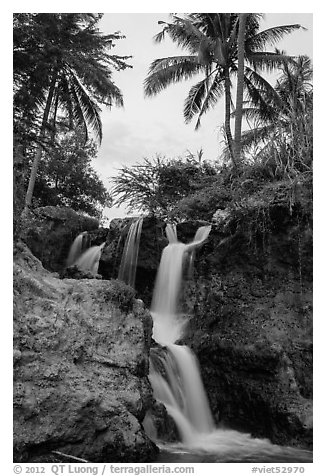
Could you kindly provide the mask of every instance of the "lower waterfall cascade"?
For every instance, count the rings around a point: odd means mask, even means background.
[[[182,283],[183,263],[186,255],[202,244],[206,239],[210,231],[210,225],[199,228],[192,243],[186,244],[177,241],[176,232],[169,227],[167,235],[170,242],[163,251],[154,289],[151,311],[153,319],[153,336],[154,340],[165,347],[166,352],[159,356],[160,349],[153,349],[150,361],[150,373],[149,378],[153,388],[155,398],[165,405],[168,412],[175,422],[181,438],[184,443],[191,443],[199,434],[212,432],[214,428],[213,420],[204,388],[201,380],[199,366],[196,358],[192,351],[186,346],[177,345],[176,343],[182,336],[187,321],[178,315],[178,299]]]
[[[249,434],[225,428],[220,425],[215,425],[201,377],[199,365],[196,357],[189,347],[177,343],[182,337],[188,321],[178,311],[178,303],[184,269],[184,262],[187,256],[190,265],[194,258],[195,250],[205,242],[211,230],[211,226],[203,226],[198,229],[192,242],[187,245],[178,241],[175,227],[168,226],[166,232],[169,243],[163,250],[155,284],[150,312],[153,319],[153,339],[161,345],[151,348],[149,378],[153,391],[153,398],[164,405],[169,415],[175,423],[181,441],[177,443],[170,443],[158,440],[155,421],[150,412],[147,413],[143,422],[144,429],[150,438],[157,442],[161,450],[160,461],[164,461],[233,462],[256,461],[311,461],[311,452],[294,448],[279,446],[271,443],[269,439],[254,438]]]

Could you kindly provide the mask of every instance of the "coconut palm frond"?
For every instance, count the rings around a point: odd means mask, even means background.
[[[196,54],[202,35],[202,33],[194,27],[192,29],[190,22],[188,20],[179,18],[180,17],[174,17],[174,23],[169,23],[164,29],[164,35],[161,37],[153,37],[157,43],[163,39],[165,34],[168,34],[173,42],[177,44],[181,48],[188,51],[191,54]]]
[[[169,85],[192,77],[200,71],[204,70],[203,66],[198,63],[196,57],[192,56],[176,56],[178,57],[162,58],[154,61],[151,65],[149,70],[150,74],[144,81],[145,96],[151,96],[156,95]]]
[[[197,83],[193,86],[191,88],[185,101],[183,113],[184,114],[185,122],[189,124],[195,115],[199,114],[206,95],[206,92],[208,88],[208,82],[210,81],[205,78]]]
[[[282,104],[282,100],[275,89],[265,78],[249,67],[245,67],[245,72],[247,80],[250,81],[253,86],[260,91],[265,98],[264,102],[268,102],[274,108],[281,108]]]
[[[247,52],[247,59],[249,63],[255,70],[264,71],[269,73],[273,71],[278,68],[282,68],[285,63],[294,62],[296,57],[293,57],[275,52]]]
[[[247,38],[246,43],[246,47],[252,51],[262,50],[268,45],[273,46],[283,39],[284,36],[291,33],[296,30],[305,28],[298,24],[293,24],[291,25],[285,25],[272,27],[268,29],[262,31],[251,37]]]
[[[202,115],[206,113],[210,109],[215,106],[224,93],[224,82],[222,77],[215,75],[214,79],[209,88],[206,92],[206,96],[199,111],[197,121],[195,127],[196,131],[200,126],[200,122]]]
[[[78,78],[71,69],[69,70],[70,88],[70,92],[74,100],[72,103],[72,109],[74,118],[79,125],[87,124],[92,128],[100,143],[101,143],[102,139],[102,125],[100,117],[100,109],[96,102],[92,100],[88,93],[84,88]]]
[[[70,70],[74,71],[74,74],[79,78],[81,82],[93,95],[98,101],[108,106],[112,106],[112,104],[118,107],[123,107],[123,98],[122,93],[112,80],[112,72],[108,73],[107,68],[103,65],[99,64],[94,58],[88,58],[88,66],[86,69],[84,63],[75,58],[70,60],[66,65]]]
[[[272,101],[266,95],[264,89],[259,89],[254,83],[250,77],[244,76],[244,82],[247,93],[250,98],[251,103],[260,111],[260,116],[262,120],[267,121],[272,120],[275,115],[275,110],[273,107]]]
[[[247,149],[260,142],[268,140],[272,131],[273,131],[273,125],[269,124],[268,125],[264,125],[250,130],[247,130],[242,133],[241,140],[242,146]]]

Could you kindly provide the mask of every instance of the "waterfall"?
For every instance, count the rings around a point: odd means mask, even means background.
[[[185,256],[205,241],[211,230],[210,225],[198,229],[193,241],[189,245],[174,240],[175,235],[171,232],[171,228],[166,228],[169,244],[163,251],[155,285],[151,309],[153,320],[153,338],[165,348],[152,349],[151,353],[149,378],[152,386],[155,398],[164,404],[168,412],[176,424],[182,441],[187,444],[191,444],[201,435],[210,433],[215,429],[207,398],[201,379],[199,367],[195,356],[187,346],[178,345],[174,343],[182,337],[186,321],[178,313],[178,299],[182,281],[183,264]]]
[[[178,298],[182,280],[182,269],[183,261],[186,245],[182,243],[173,243],[165,247],[162,253],[161,260],[156,279],[152,301],[151,312],[153,319],[153,338],[162,345],[174,343],[177,339],[181,337],[185,322],[182,317],[177,315],[177,310]]]
[[[74,264],[76,261],[87,247],[86,244],[86,239],[87,233],[88,232],[84,231],[77,236],[73,242],[70,248],[68,256],[66,262],[66,266],[68,267]]]
[[[133,287],[135,286],[135,281],[137,265],[139,246],[140,239],[142,228],[143,223],[143,219],[141,216],[131,223],[125,243],[121,262],[118,275],[118,279]]]
[[[76,260],[74,264],[81,270],[86,272],[90,272],[95,275],[98,271],[99,262],[105,242],[97,246],[93,246],[88,249]]]
[[[178,315],[177,309],[179,293],[182,282],[183,263],[186,255],[193,252],[195,248],[204,242],[207,238],[211,230],[211,226],[203,226],[198,229],[193,241],[189,244],[185,244],[180,242],[172,242],[163,250],[154,289],[151,308],[151,312],[153,319],[153,338],[159,343],[163,345],[170,344],[174,344],[182,335],[183,328],[186,323],[182,316]]]
[[[209,227],[204,227],[206,226],[198,228],[193,241],[193,244],[200,243],[206,239],[207,238],[211,228]],[[193,270],[195,258],[195,254],[196,252],[194,247],[192,250],[188,252],[188,265],[187,274],[188,278],[191,278],[193,274]]]
[[[174,224],[167,224],[166,229],[165,231],[168,239],[169,243],[175,243],[178,241],[177,236],[177,232],[176,225]]]

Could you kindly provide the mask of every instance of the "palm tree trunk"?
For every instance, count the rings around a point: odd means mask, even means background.
[[[58,109],[59,101],[59,96],[57,93],[56,95],[54,104],[54,108],[52,122],[52,130],[51,132],[52,142],[54,142],[56,134],[56,122]]]
[[[243,100],[244,78],[244,47],[245,37],[246,17],[247,13],[240,13],[239,16],[238,46],[238,73],[237,84],[236,107],[235,125],[234,138],[234,160],[237,165],[241,164],[240,163],[241,147],[241,136],[242,118]]]
[[[34,189],[36,178],[38,168],[42,153],[42,147],[40,143],[37,146],[31,170],[28,188],[25,199],[25,204],[24,213],[26,213],[31,206]],[[50,86],[47,99],[42,121],[39,137],[40,142],[44,138],[46,130],[46,124],[47,124],[54,93],[57,76],[57,71],[54,71],[52,80]]]
[[[233,148],[233,141],[230,124],[231,110],[231,83],[230,79],[228,66],[225,66],[224,70],[224,74],[225,80],[224,79],[225,91],[225,131],[228,145],[231,158],[234,166],[237,166],[234,159]]]

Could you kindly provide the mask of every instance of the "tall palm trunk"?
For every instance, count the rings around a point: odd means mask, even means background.
[[[230,153],[231,158],[234,166],[237,166],[234,159],[233,148],[233,141],[230,123],[231,113],[231,83],[230,79],[228,66],[226,65],[224,69],[224,74],[225,80],[224,78],[225,94],[225,132]]]
[[[37,146],[31,170],[28,188],[25,199],[25,204],[24,213],[26,213],[31,206],[34,189],[38,167],[42,154],[42,147],[40,143]],[[42,121],[39,137],[40,142],[44,138],[46,130],[46,125],[48,121],[49,115],[54,94],[57,76],[57,71],[54,71],[48,94]]]
[[[235,123],[234,138],[234,160],[237,166],[240,164],[241,146],[241,136],[242,118],[243,100],[244,78],[244,47],[245,37],[246,19],[247,13],[240,13],[239,16],[238,46],[238,73],[237,84],[236,107]]]

